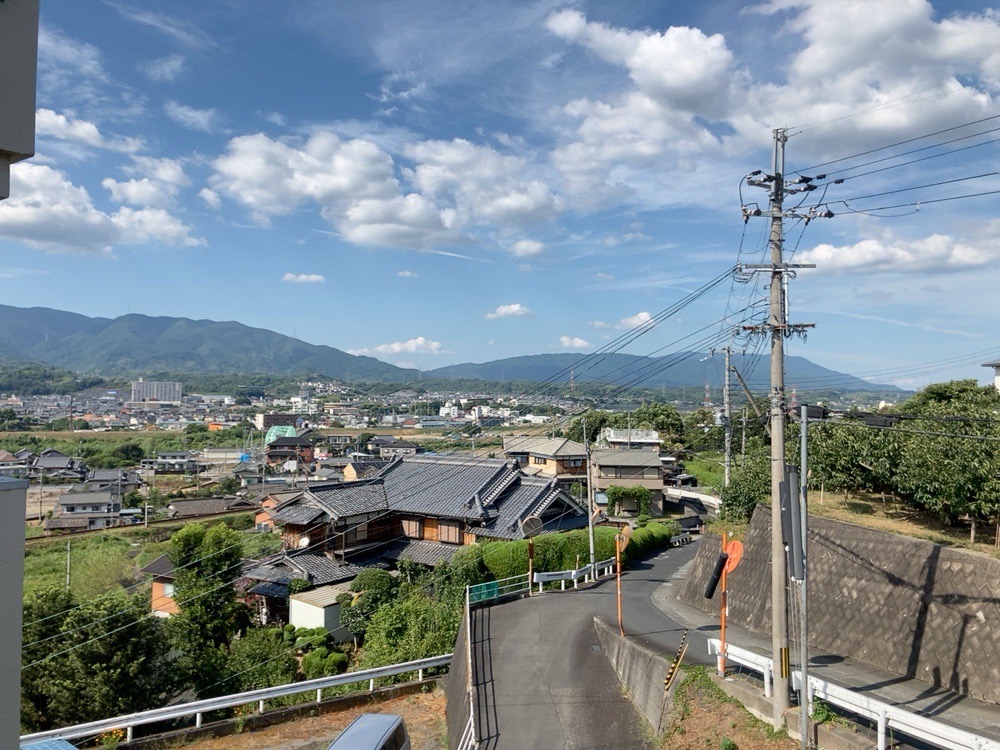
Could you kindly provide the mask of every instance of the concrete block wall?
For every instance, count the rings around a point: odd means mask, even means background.
[[[663,719],[671,698],[664,692],[665,680],[671,664],[663,656],[631,639],[621,637],[616,627],[612,627],[599,617],[594,617],[594,625],[602,650],[611,662],[634,707],[645,717],[654,733],[659,734],[662,730]]]
[[[888,671],[1000,705],[1000,661],[995,657],[1000,641],[1000,561],[983,555],[813,516],[810,520],[809,547],[810,644],[816,648],[862,661]],[[770,508],[757,507],[744,543],[746,552],[740,566],[729,577],[729,619],[763,634],[770,631]],[[680,600],[717,615],[719,597],[709,603],[704,598],[704,589],[719,551],[719,538],[706,537],[699,550]]]

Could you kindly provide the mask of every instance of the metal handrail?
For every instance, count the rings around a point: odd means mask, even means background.
[[[877,722],[878,750],[886,750],[887,736],[890,727],[907,736],[924,741],[947,750],[1000,750],[1000,742],[928,717],[923,716],[811,675],[808,679],[808,694],[804,702],[810,706],[813,698],[819,698],[831,704],[873,721]],[[769,676],[773,671],[773,660],[760,654],[727,644],[725,654],[727,659],[763,673],[765,677],[765,691],[770,692]],[[719,639],[708,639],[710,654],[719,652],[720,645]],[[797,687],[801,685],[801,670],[796,670],[792,672],[792,683]]]
[[[322,700],[322,689],[369,681],[369,691],[374,690],[374,680],[414,671],[418,672],[418,681],[424,681],[424,670],[450,664],[453,654],[439,656],[422,659],[371,669],[337,675],[185,703],[62,728],[29,734],[20,737],[21,744],[48,739],[72,739],[91,736],[118,729],[126,729],[128,742],[133,740],[132,731],[134,727],[155,722],[195,716],[197,727],[201,727],[203,713],[257,702],[259,712],[263,713],[266,700],[307,692],[316,691],[318,702]]]

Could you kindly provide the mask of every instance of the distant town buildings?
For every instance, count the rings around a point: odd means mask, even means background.
[[[131,382],[131,402],[135,403],[148,402],[158,402],[176,404],[180,404],[182,400],[182,383],[167,381],[146,381],[141,378]]]

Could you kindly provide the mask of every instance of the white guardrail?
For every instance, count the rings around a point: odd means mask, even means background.
[[[580,579],[589,580],[590,570],[589,564],[577,569],[551,572],[534,572],[532,582],[538,584],[538,592],[542,593],[544,584],[548,582],[561,581],[560,590],[565,590],[567,581],[573,581],[573,588],[578,588]],[[615,565],[615,557],[594,563],[597,571],[595,578],[599,578],[601,574],[608,575],[612,573]]]
[[[322,691],[327,688],[367,682],[369,691],[374,691],[377,679],[410,672],[418,672],[418,682],[424,681],[424,669],[449,665],[453,654],[439,656],[349,673],[196,701],[121,716],[68,727],[20,736],[20,745],[47,739],[75,739],[95,736],[113,730],[126,729],[126,741],[131,742],[133,738],[133,728],[145,724],[195,716],[195,727],[201,727],[203,715],[210,712],[241,705],[257,703],[259,713],[264,713],[266,700],[315,691],[317,703],[322,701]]]
[[[890,729],[907,736],[947,750],[1000,750],[1000,742],[903,709],[896,705],[883,702],[868,696],[810,675],[808,682],[807,704],[811,707],[813,698],[817,698],[877,723],[878,741],[878,750],[886,750],[888,733]],[[772,659],[727,643],[725,657],[729,660],[760,672],[764,675],[765,695],[770,697],[773,668]],[[718,654],[720,647],[719,639],[708,639],[709,654]],[[792,671],[793,686],[797,688],[801,685],[801,671]]]

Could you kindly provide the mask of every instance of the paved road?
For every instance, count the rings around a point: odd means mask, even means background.
[[[645,750],[653,744],[646,724],[626,698],[610,662],[601,651],[593,625],[593,615],[600,615],[610,622],[616,622],[615,579],[608,579],[577,591],[552,592],[475,611],[472,625],[477,684],[479,689],[477,721],[484,746],[490,750],[620,748],[624,750]],[[664,552],[632,568],[623,578],[623,605],[626,633],[642,639],[672,659],[684,631],[653,604],[652,595],[695,555],[692,547],[684,547]],[[704,634],[695,635],[701,638],[700,653],[704,653]]]

